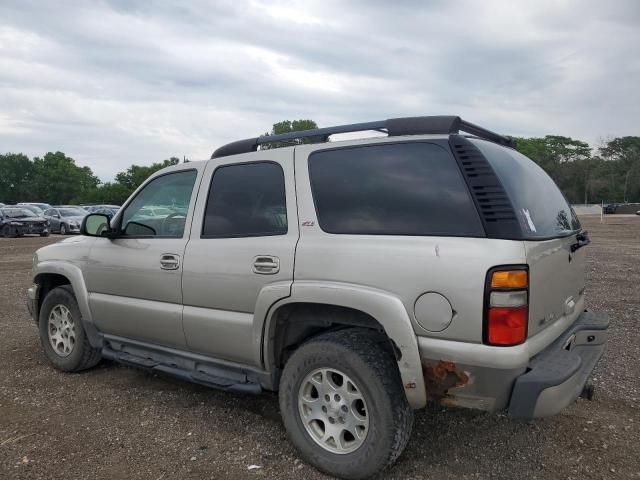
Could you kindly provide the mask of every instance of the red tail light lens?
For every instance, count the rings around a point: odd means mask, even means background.
[[[492,307],[488,309],[486,329],[487,341],[490,345],[509,346],[517,345],[522,343],[526,340],[527,328],[528,310],[526,306],[524,307],[507,308],[501,307]]]

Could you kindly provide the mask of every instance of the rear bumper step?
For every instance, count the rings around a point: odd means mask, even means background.
[[[534,418],[555,415],[582,395],[589,382],[589,378],[594,368],[604,351],[609,323],[608,315],[585,310],[571,327],[552,344],[533,358],[528,365],[527,372],[518,377],[515,382],[509,406],[509,414],[517,418]]]

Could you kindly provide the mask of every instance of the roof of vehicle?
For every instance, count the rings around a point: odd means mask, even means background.
[[[222,146],[214,151],[211,158],[216,158],[256,151],[260,145],[275,143],[288,143],[292,145],[298,144],[299,140],[306,139],[313,143],[323,143],[328,142],[331,135],[356,132],[373,131],[385,133],[390,137],[412,135],[438,134],[449,135],[464,132],[483,139],[508,147],[515,147],[512,139],[466,121],[457,116],[422,116],[414,117],[396,118],[378,121],[321,128],[276,135],[269,135],[235,141]]]

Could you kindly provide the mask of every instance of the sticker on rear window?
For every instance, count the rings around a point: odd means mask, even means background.
[[[530,213],[528,209],[522,208],[522,212],[526,219],[531,232],[535,232],[537,231],[535,225],[532,220]]]

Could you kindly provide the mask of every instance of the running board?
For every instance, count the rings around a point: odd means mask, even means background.
[[[262,392],[262,387],[257,383],[248,380],[246,376],[233,371],[226,372],[218,366],[214,368],[194,362],[194,369],[187,368],[188,364],[193,362],[168,362],[164,359],[164,355],[155,355],[151,352],[138,351],[146,356],[137,355],[124,351],[111,349],[108,344],[102,348],[102,357],[130,366],[168,374],[186,381],[221,390],[240,393],[258,394]],[[228,377],[222,375],[229,373]]]

